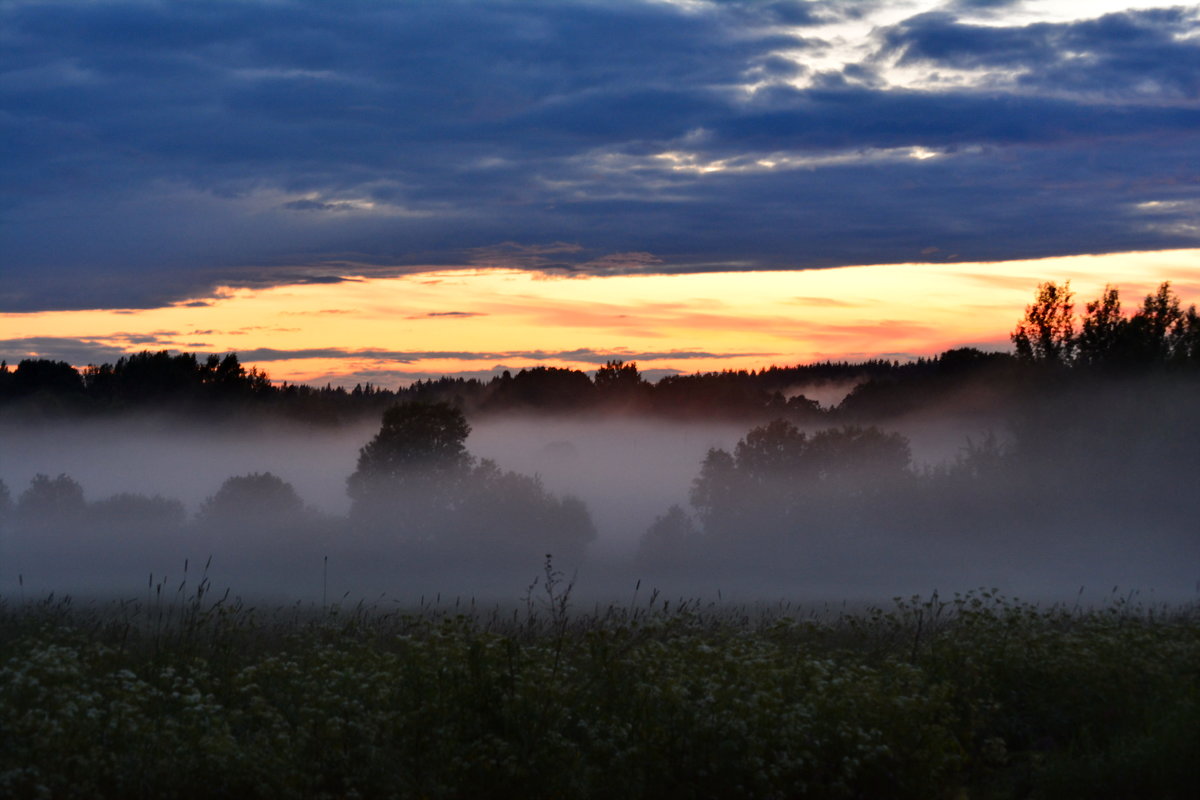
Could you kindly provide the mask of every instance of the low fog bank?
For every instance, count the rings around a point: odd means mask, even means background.
[[[81,485],[91,502],[125,492],[178,499],[191,515],[231,476],[269,472],[290,483],[306,504],[327,515],[346,515],[351,505],[345,487],[362,447],[380,427],[377,420],[336,428],[281,421],[251,425],[236,423],[198,425],[194,421],[167,416],[147,416],[140,419],[58,421],[31,425],[0,425],[0,477],[15,499],[37,474],[70,476]],[[751,426],[733,422],[664,422],[660,419],[510,416],[490,416],[474,422],[465,446],[478,457],[494,460],[501,468],[539,477],[550,491],[577,495],[589,508],[598,532],[592,551],[611,554],[631,553],[648,526],[672,504],[686,504],[689,488],[709,448],[732,448]],[[935,464],[955,456],[969,438],[979,440],[1001,423],[972,417],[915,417],[887,426],[909,437],[916,464]]]
[[[772,426],[610,418],[491,417],[476,421],[464,444],[470,458],[452,479],[410,482],[381,505],[347,495],[347,481],[380,423],[332,429],[292,425],[190,425],[169,418],[9,427],[0,430],[0,477],[10,492],[9,512],[0,532],[0,594],[35,599],[52,591],[140,598],[194,588],[211,556],[208,579],[239,594],[281,600],[414,602],[457,598],[516,603],[543,571],[543,550],[550,552],[578,602],[635,602],[658,590],[660,599],[695,597],[743,602],[786,598],[810,602],[883,602],[894,595],[964,592],[984,585],[1027,599],[1073,601],[1081,586],[1085,602],[1102,602],[1115,588],[1165,602],[1194,601],[1200,584],[1200,543],[1195,486],[1200,434],[1189,393],[1157,397],[1127,391],[1100,399],[1066,394],[1008,417],[910,415],[879,430]],[[40,473],[47,514],[17,513]]]
[[[884,603],[896,596],[941,594],[993,588],[1010,597],[1046,602],[1103,603],[1112,596],[1132,593],[1145,602],[1196,603],[1200,547],[1174,538],[1140,538],[1136,541],[1066,541],[1021,552],[998,545],[921,541],[919,552],[862,541],[790,556],[778,553],[720,563],[696,563],[675,567],[645,567],[628,559],[591,555],[580,563],[555,559],[554,568],[572,585],[573,603],[648,602],[652,595],[675,603],[684,598],[735,602]],[[497,562],[462,554],[417,556],[391,543],[352,546],[332,535],[314,535],[296,542],[294,529],[289,544],[188,538],[168,543],[130,542],[125,532],[94,532],[108,541],[7,541],[1,549],[0,595],[36,602],[52,593],[86,597],[131,599],[188,597],[203,575],[217,591],[266,603],[385,601],[407,606],[430,600],[520,603],[529,592],[540,599],[545,565],[531,555],[521,563]]]
[[[643,604],[695,600],[749,603],[788,601],[812,606],[885,604],[895,597],[942,595],[988,588],[1023,600],[1103,605],[1115,596],[1173,604],[1198,602],[1196,570],[1200,548],[1177,540],[1150,539],[1137,542],[1065,542],[1020,553],[1000,546],[920,542],[930,551],[913,553],[906,547],[876,547],[874,542],[843,543],[835,553],[823,546],[800,556],[779,553],[718,563],[648,568],[628,559],[592,555],[578,563],[555,559],[560,591],[569,584],[573,609],[586,610],[594,604]],[[190,598],[205,578],[212,598],[226,592],[258,604],[379,602],[404,608],[430,602],[516,605],[544,599],[545,565],[536,558],[496,562],[462,553],[415,555],[390,543],[352,546],[332,536],[314,535],[283,547],[248,541],[216,541],[200,537],[154,544],[8,541],[0,551],[6,565],[0,576],[0,594],[9,600],[38,601],[50,596],[171,602]]]
[[[0,478],[16,496],[37,473],[53,476],[65,473],[83,485],[88,499],[98,499],[127,491],[179,499],[191,513],[230,476],[255,472],[273,472],[291,483],[306,502],[330,514],[344,513],[349,507],[344,481],[354,468],[358,450],[378,428],[378,419],[343,427],[312,426],[282,421],[206,423],[174,416],[147,415],[106,421],[81,419],[0,426]]]

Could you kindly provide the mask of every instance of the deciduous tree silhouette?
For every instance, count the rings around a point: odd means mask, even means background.
[[[569,559],[577,559],[596,532],[584,503],[571,496],[557,497],[546,491],[539,478],[502,470],[487,459],[478,463],[464,447],[470,428],[460,410],[446,403],[407,403],[385,411],[381,430],[360,452],[357,469],[346,484],[353,501],[351,516],[357,525],[389,533],[433,551],[473,558],[536,558],[547,552]]]
[[[1099,299],[1088,303],[1076,344],[1076,365],[1093,368],[1149,368],[1166,364],[1180,366],[1196,363],[1200,356],[1200,318],[1194,305],[1184,308],[1169,282],[1163,282],[1155,291],[1145,297],[1141,306],[1129,317],[1123,315],[1117,287],[1107,286]]]
[[[898,433],[883,431],[876,427],[844,426],[820,431],[811,436],[808,443],[808,456],[819,477],[824,480],[849,480],[859,485],[862,491],[868,491],[876,481],[896,479],[904,475],[911,466],[911,449],[907,439]]]
[[[737,469],[734,458],[729,452],[719,448],[712,448],[706,454],[697,477],[693,481],[689,494],[690,503],[697,511],[706,528],[727,527],[728,518],[734,515],[746,498],[741,484],[743,480]]]
[[[394,406],[384,413],[380,431],[360,451],[356,469],[348,480],[348,494],[357,502],[388,495],[407,484],[427,483],[432,479],[444,482],[461,480],[473,465],[474,461],[464,446],[471,429],[462,412],[449,404],[415,402]]]
[[[1039,284],[1034,303],[1026,307],[1025,314],[1011,335],[1018,357],[1024,360],[1050,365],[1068,364],[1072,360],[1075,342],[1072,294],[1068,281],[1061,286],[1052,281]]]
[[[1154,293],[1146,296],[1141,307],[1129,320],[1134,358],[1142,364],[1159,364],[1171,361],[1177,350],[1176,345],[1184,336],[1186,320],[1179,298],[1172,289],[1169,282],[1163,282]]]
[[[475,462],[464,446],[470,429],[462,412],[449,404],[416,402],[397,405],[384,412],[380,430],[360,451],[356,469],[347,481],[347,491],[353,501],[351,515],[359,526],[388,531],[414,541],[433,540],[463,496],[464,487]]]
[[[787,420],[775,420],[751,430],[735,447],[734,458],[738,472],[759,484],[786,474],[791,479],[815,475],[815,465],[810,457],[808,436]]]
[[[911,478],[911,450],[905,437],[873,427],[844,426],[807,435],[785,420],[777,420],[751,430],[735,447],[733,454],[717,448],[709,451],[691,488],[690,499],[702,525],[704,536],[751,547],[779,536],[795,538],[798,533],[813,526],[848,525],[864,503],[872,504]]]
[[[1086,313],[1082,320],[1081,329],[1077,342],[1076,358],[1078,363],[1089,366],[1111,366],[1124,359],[1129,338],[1128,321],[1123,317],[1118,289],[1107,284],[1100,298],[1086,303]]]

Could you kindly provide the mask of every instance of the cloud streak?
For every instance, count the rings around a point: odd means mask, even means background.
[[[568,350],[515,350],[493,351],[389,350],[328,347],[287,349],[271,348],[252,348],[237,351],[240,359],[248,363],[287,361],[308,359],[391,362],[398,364],[411,364],[424,361],[447,360],[468,362],[513,360],[543,362],[567,362],[601,365],[612,360],[629,361],[690,360],[770,356],[776,354],[755,352],[731,352],[723,353],[694,350],[635,351],[625,348],[606,350],[579,348]],[[164,345],[150,349],[173,349],[155,337],[114,337],[113,341],[68,337],[27,337],[0,340],[0,354],[14,366],[22,358],[42,358],[67,361],[74,364],[114,362],[121,357],[137,350],[133,345]]]
[[[679,350],[637,352],[625,349],[603,351],[586,348],[567,350],[519,350],[488,352],[470,351],[407,351],[330,348],[308,348],[289,350],[266,348],[257,348],[239,352],[240,357],[249,362],[268,362],[301,359],[355,359],[408,364],[429,360],[484,361],[523,360],[533,361],[574,362],[601,365],[611,360],[638,361],[716,359],[774,355],[769,353],[737,352],[725,353]]]

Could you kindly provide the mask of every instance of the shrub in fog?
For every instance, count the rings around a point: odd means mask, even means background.
[[[231,477],[225,480],[215,494],[206,499],[197,513],[197,522],[204,525],[235,526],[239,527],[288,524],[296,522],[305,512],[304,504],[292,485],[270,472],[263,472]]]
[[[637,563],[642,566],[651,567],[671,566],[685,563],[693,557],[697,548],[703,546],[699,531],[690,515],[676,504],[671,506],[665,514],[658,516],[646,531],[640,541],[636,557]]]
[[[793,546],[823,535],[864,530],[877,519],[886,518],[889,505],[912,480],[910,444],[903,436],[873,427],[846,426],[807,434],[786,420],[776,420],[750,430],[731,452],[715,448],[708,452],[691,487],[690,500],[699,521],[699,531],[681,508],[673,508],[650,527],[640,544],[643,560],[669,562],[673,548],[681,553],[702,550],[727,553],[730,547],[745,552],[770,550],[777,545]]]
[[[485,459],[473,468],[464,484],[449,526],[441,533],[445,545],[468,554],[480,554],[511,559],[520,563],[534,563],[542,554],[549,552],[568,563],[578,561],[597,534],[586,505],[573,495],[556,496],[546,490],[539,478],[501,469],[492,461]]]
[[[186,520],[186,513],[183,504],[177,499],[123,492],[90,504],[88,512],[92,524],[114,532],[124,532],[132,529],[152,533],[164,533],[176,531],[182,528]]]
[[[26,529],[44,528],[64,528],[78,524],[84,518],[87,506],[81,485],[65,473],[53,478],[38,472],[31,481],[29,486],[19,497],[16,506],[16,515],[19,523]]]

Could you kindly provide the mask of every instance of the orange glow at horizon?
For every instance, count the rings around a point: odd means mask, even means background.
[[[223,289],[204,306],[182,303],[157,309],[70,311],[0,315],[0,339],[60,337],[110,346],[127,353],[164,349],[205,353],[234,351],[278,381],[352,384],[365,376],[386,387],[428,375],[486,373],[500,367],[512,369],[542,365],[594,369],[606,356],[638,362],[640,369],[691,372],[799,364],[828,359],[900,358],[935,354],[959,345],[1008,350],[1008,335],[1040,282],[1070,280],[1078,308],[1099,295],[1105,283],[1117,285],[1128,311],[1163,280],[1170,280],[1186,304],[1200,300],[1200,249],[991,263],[882,265],[795,271],[557,278],[513,269],[440,271],[392,278],[364,278],[336,284],[288,285],[265,289]]]

